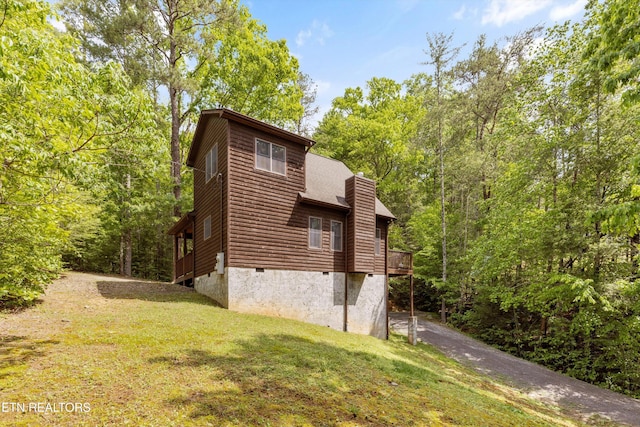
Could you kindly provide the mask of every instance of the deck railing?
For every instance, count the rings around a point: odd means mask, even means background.
[[[187,274],[192,273],[193,268],[193,252],[188,252],[183,258],[179,258],[176,263],[175,270],[176,268],[176,279],[181,277]]]
[[[389,251],[388,256],[388,273],[391,275],[408,275],[413,274],[413,254],[410,252],[393,251]]]

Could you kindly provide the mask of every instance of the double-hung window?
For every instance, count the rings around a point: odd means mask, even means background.
[[[206,184],[209,181],[215,176],[217,175],[218,169],[218,145],[216,144],[206,155],[205,181]]]
[[[282,146],[258,139],[256,139],[256,168],[283,175],[286,175],[286,148]]]
[[[322,249],[322,219],[317,217],[309,217],[309,248],[316,249]]]
[[[336,221],[331,221],[331,251],[342,251],[342,234],[343,226],[342,222]]]

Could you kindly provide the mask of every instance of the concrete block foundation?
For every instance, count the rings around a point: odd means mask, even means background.
[[[329,327],[338,330],[345,330],[345,278],[347,282],[347,306],[346,331],[370,335],[385,339],[387,335],[386,291],[385,276],[336,272],[319,272],[227,267],[223,276],[213,273],[195,278],[194,285],[196,291],[212,298],[224,307],[237,312],[260,314],[297,320]]]

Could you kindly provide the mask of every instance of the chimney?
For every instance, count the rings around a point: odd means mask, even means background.
[[[346,200],[352,209],[347,221],[347,267],[349,272],[360,273],[374,273],[375,236],[376,224],[375,210],[376,186],[374,181],[363,177],[362,171],[345,181],[345,192]]]

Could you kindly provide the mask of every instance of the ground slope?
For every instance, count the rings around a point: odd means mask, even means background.
[[[410,347],[401,336],[394,335],[390,341],[334,331],[327,328],[281,319],[238,314],[216,307],[211,301],[189,289],[173,285],[131,280],[115,277],[70,273],[50,287],[41,305],[19,313],[3,314],[0,323],[0,425],[167,425],[382,426],[399,425],[533,426],[582,425],[551,406],[527,398],[523,394],[460,365],[427,346]]]

